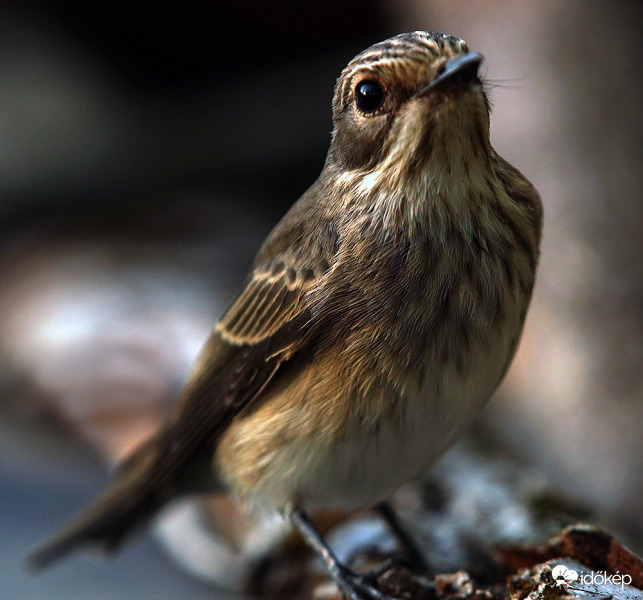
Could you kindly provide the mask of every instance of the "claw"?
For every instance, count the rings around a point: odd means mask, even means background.
[[[375,578],[368,574],[359,574],[340,562],[303,510],[295,510],[290,514],[291,521],[299,531],[307,542],[317,553],[341,591],[352,600],[396,600],[396,599],[380,591],[377,587]]]
[[[380,591],[376,586],[374,582],[374,578],[371,573],[363,574],[359,574],[342,565],[335,574],[333,572],[333,577],[339,588],[353,600],[396,600],[396,599]]]

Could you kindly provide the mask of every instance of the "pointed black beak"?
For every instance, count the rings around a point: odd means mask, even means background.
[[[477,78],[480,65],[484,59],[482,55],[476,52],[471,52],[451,59],[446,62],[444,70],[425,87],[415,95],[419,96],[438,87],[474,82]]]

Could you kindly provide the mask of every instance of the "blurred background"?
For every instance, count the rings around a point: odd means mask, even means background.
[[[634,546],[643,546],[643,261],[641,73],[641,20],[635,3],[580,0],[451,2],[444,0],[331,0],[307,5],[284,0],[258,4],[194,0],[122,3],[26,0],[0,3],[0,541],[0,597],[5,598],[234,598],[182,573],[145,537],[108,563],[78,557],[34,579],[21,567],[26,551],[98,492],[111,465],[158,424],[172,402],[198,349],[244,277],[258,245],[277,220],[319,174],[329,144],[333,82],[347,61],[368,45],[405,30],[428,29],[459,35],[484,55],[493,108],[492,141],[497,151],[527,175],[543,196],[546,218],[538,283],[519,352],[507,379],[477,426],[489,438],[616,529],[627,531]]]

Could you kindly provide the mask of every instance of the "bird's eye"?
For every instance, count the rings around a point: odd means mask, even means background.
[[[363,80],[356,85],[355,92],[355,100],[357,108],[364,113],[371,113],[380,108],[383,103],[385,94],[381,85],[373,80]]]

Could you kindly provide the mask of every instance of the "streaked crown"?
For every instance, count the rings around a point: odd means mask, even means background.
[[[436,65],[457,55],[468,52],[468,45],[463,39],[437,32],[416,31],[400,34],[371,46],[353,58],[344,69],[337,81],[333,103],[334,111],[339,112],[348,104],[354,85],[360,77],[378,75],[388,79],[395,77],[398,81],[407,83],[410,89],[423,82],[428,83],[435,72]]]

